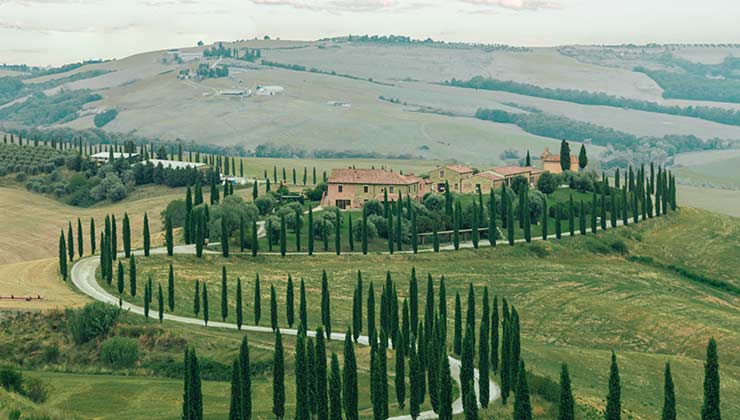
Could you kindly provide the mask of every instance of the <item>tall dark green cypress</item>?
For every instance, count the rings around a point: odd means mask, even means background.
[[[297,208],[294,215],[295,221],[295,240],[296,252],[301,252],[301,238],[302,216],[302,208]]]
[[[119,295],[123,293],[124,289],[124,267],[121,260],[118,261],[117,272],[117,290],[119,294]]]
[[[330,339],[331,333],[331,312],[329,290],[328,280],[327,275],[325,270],[323,270],[322,273],[321,309],[322,313],[322,323],[325,329],[327,339]]]
[[[329,420],[342,420],[341,382],[341,377],[338,357],[336,353],[332,353],[329,382]],[[304,176],[304,186],[305,184],[305,174]]]
[[[365,256],[368,252],[368,237],[367,228],[368,230],[367,218],[368,216],[366,207],[363,206],[362,215],[362,251]]]
[[[490,318],[490,312],[488,298],[488,287],[486,286],[483,291],[482,312],[479,336],[478,364],[479,370],[479,401],[482,407],[487,407],[490,397],[490,388],[488,379],[490,374],[489,336]]]
[[[701,415],[702,420],[721,420],[720,409],[720,386],[719,367],[716,340],[712,337],[709,341],[707,346],[705,367],[704,388],[704,397]]]
[[[151,240],[147,213],[145,212],[144,216],[143,229],[143,238],[144,254],[145,256],[149,256],[150,252],[150,242]]]
[[[608,420],[619,420],[621,417],[621,394],[620,379],[616,356],[612,351],[610,374],[608,387],[609,389],[606,400],[605,419]]]
[[[161,283],[158,283],[158,317],[161,324],[163,322],[164,306],[164,301],[162,288]]]
[[[491,369],[494,373],[498,372],[499,364],[499,358],[498,354],[499,348],[499,322],[498,301],[498,297],[494,296],[492,305],[491,326],[489,331],[490,333],[490,363]]]
[[[236,295],[236,321],[238,330],[241,330],[243,323],[243,312],[242,291],[241,280],[238,276],[237,280]]]
[[[84,240],[82,226],[81,221],[78,217],[77,224],[77,238],[78,256],[81,257],[84,255]]]
[[[258,227],[256,221],[253,221],[252,228],[251,252],[253,257],[256,257],[258,253],[259,246],[258,237]],[[270,234],[268,231],[268,235]]]
[[[439,252],[440,248],[437,223],[436,218],[432,220],[433,226],[433,233],[432,231],[433,239],[433,250],[435,253]]]
[[[394,345],[395,361],[395,386],[396,400],[400,408],[403,409],[405,405],[406,396],[405,379],[405,350],[406,344],[400,332],[396,332],[396,336],[393,341]]]
[[[473,202],[472,226],[472,237],[473,247],[478,250],[479,240],[479,212],[475,200]],[[481,205],[482,207],[482,202]]]
[[[284,379],[285,375],[282,336],[279,329],[275,331],[275,340],[272,371],[273,385],[273,395],[272,412],[278,419],[282,419],[285,414],[285,384]]]
[[[315,369],[316,359],[314,342],[311,337],[306,337],[306,377],[308,386],[307,391],[309,412],[311,417],[316,415],[317,408],[316,404],[317,396],[316,383],[317,379]]]
[[[307,310],[307,303],[306,296],[304,279],[301,277],[300,283],[300,287],[299,294],[300,292],[299,311],[299,330],[301,330],[305,333],[308,327]]]
[[[144,296],[144,314],[145,318],[149,318],[150,305],[151,301],[151,290],[149,286],[149,282],[145,285]]]
[[[111,215],[111,222],[110,235],[106,235],[110,242],[110,256],[113,260],[117,260],[117,252],[118,248],[117,241],[117,233],[116,220],[115,215]]]
[[[207,325],[209,318],[208,294],[207,292],[206,282],[202,283],[203,288],[202,293],[202,298],[203,300],[202,305],[203,317],[205,325]]]
[[[228,307],[227,284],[227,276],[226,267],[222,266],[221,291],[221,315],[222,321],[225,321],[228,316]]]
[[[463,341],[463,346],[460,373],[460,381],[462,385],[462,394],[464,411],[467,413],[471,410],[477,410],[477,402],[475,398],[475,391],[472,385],[474,380],[474,331],[471,326],[467,325]],[[471,400],[468,394],[473,394],[473,398]],[[472,407],[470,407],[472,401]]]
[[[59,244],[59,272],[65,282],[68,276],[67,256],[66,245],[63,229],[60,233]],[[104,257],[101,253],[101,261],[104,261]]]
[[[278,310],[276,292],[274,287],[271,283],[270,288],[270,311],[271,327],[273,331],[277,330],[279,322],[278,317]]]
[[[308,255],[313,255],[314,249],[314,229],[313,212],[311,207],[309,207],[308,220]]]
[[[439,355],[438,372],[438,408],[437,412],[440,420],[453,420],[452,395],[452,382],[449,359],[446,354],[446,350],[443,346],[442,351]]]
[[[549,218],[548,211],[547,198],[548,197],[544,196],[543,201],[542,224],[542,238],[543,240],[547,240],[548,234],[548,224]],[[558,232],[559,230],[559,218],[558,220]],[[559,239],[559,234],[558,237]]]
[[[253,307],[254,315],[254,325],[259,325],[261,317],[261,291],[259,273],[256,273],[256,277],[254,289],[254,303]]]
[[[168,306],[170,311],[174,311],[175,305],[174,277],[174,273],[172,264],[169,265],[168,282]]]
[[[124,213],[124,217],[122,223],[122,227],[123,243],[125,258],[129,258],[131,254],[131,238],[130,221],[127,213]]]
[[[72,227],[71,222],[68,222],[67,243],[67,251],[69,259],[70,262],[74,260],[75,251],[74,244],[73,230]]]
[[[184,390],[183,395],[182,420],[203,420],[203,406],[201,385],[200,370],[197,356],[195,350],[191,348],[185,349],[184,366]]]
[[[323,333],[323,329],[319,326],[316,331],[315,359],[314,364],[314,371],[315,383],[314,381],[316,410],[317,419],[322,420],[328,420],[329,416],[329,403],[327,393],[327,357]]]
[[[183,226],[183,231],[184,239],[186,244],[191,244],[193,241],[192,232],[190,231],[192,210],[193,205],[191,188],[192,187],[188,186],[186,191],[185,208],[185,218]]]
[[[472,338],[474,345],[475,343],[475,319],[476,315],[475,302],[475,295],[472,283],[470,283],[468,290],[467,308],[466,317],[466,328],[470,327],[473,333]]]
[[[415,267],[412,267],[409,288],[409,298],[411,331],[416,335],[418,328],[419,319],[418,314],[419,307],[418,302],[418,284],[417,280]]]
[[[294,287],[292,277],[289,273],[288,275],[287,285],[286,292],[286,320],[288,324],[289,328],[291,328],[295,320],[294,303]]]
[[[228,420],[242,420],[241,386],[241,373],[239,367],[239,363],[238,359],[234,359],[232,366],[232,372],[230,394],[229,415]]]
[[[286,222],[284,214],[282,214],[280,218],[280,235],[279,239],[280,243],[280,254],[284,257],[286,253],[286,246],[287,248],[286,239]]]
[[[336,224],[335,229],[335,249],[336,255],[340,255],[341,251],[341,231],[342,221],[340,212],[338,207],[336,208],[335,215]]]
[[[402,311],[401,337],[406,348],[404,353],[407,353],[411,335],[411,329],[408,302],[406,298],[403,298]]]
[[[351,332],[347,330],[344,343],[344,355],[343,378],[342,382],[343,390],[342,394],[345,417],[348,420],[355,420],[359,419],[358,410],[358,392],[357,369],[357,364],[354,349],[351,338]]]
[[[416,211],[413,206],[409,207],[410,211],[411,223],[411,239],[410,237],[411,242],[412,250],[414,254],[418,253],[418,227],[417,222]]]
[[[453,245],[455,250],[459,250],[460,238],[459,232],[461,219],[462,218],[461,211],[461,206],[459,200],[455,202],[455,210],[452,217],[453,219]]]
[[[579,214],[579,230],[581,235],[585,235],[586,233],[585,206],[583,201],[581,199],[580,203]]]
[[[243,252],[245,247],[246,237],[246,228],[244,219],[243,215],[240,215],[239,224],[239,246],[240,252]]]
[[[560,378],[560,392],[558,420],[574,420],[574,402],[568,370],[567,364],[562,364]]]
[[[165,242],[168,256],[172,256],[173,254],[174,239],[173,238],[173,227],[171,217],[169,213],[166,213],[165,218]]]
[[[371,280],[368,290],[367,303],[367,330],[368,334],[372,334],[375,329],[376,323],[375,318],[376,312],[375,307],[375,303],[374,286]]]
[[[510,346],[511,348],[510,331],[510,317],[506,300],[504,297],[502,304],[502,328],[501,351],[501,358],[500,379],[502,403],[506,405],[511,389],[511,383],[510,379],[511,367]]]
[[[568,220],[569,230],[570,236],[574,236],[575,232],[575,210],[572,192],[569,197],[568,208]]]
[[[514,245],[515,238],[514,227],[514,220],[513,205],[511,201],[511,197],[506,196],[507,203],[506,207],[507,209],[507,237],[510,247]]]
[[[308,387],[308,362],[306,352],[306,335],[301,333],[298,337],[296,344],[295,365],[295,374],[296,388],[295,420],[309,420],[310,418]]]
[[[524,237],[526,242],[531,242],[531,214],[529,208],[529,197],[528,188],[524,188],[522,193],[524,197],[524,206],[522,210],[522,215],[524,224],[523,229],[524,227]]]
[[[91,217],[89,225],[90,244],[91,250],[91,255],[95,255],[97,247],[96,246],[96,240],[95,223],[94,218]]]
[[[453,350],[456,355],[461,355],[462,349],[462,314],[461,301],[460,297],[459,292],[456,292],[455,301],[454,329],[453,344]]]
[[[131,296],[136,296],[137,269],[136,265],[135,256],[131,255],[129,262],[129,272],[130,288]]]
[[[200,310],[201,299],[200,296],[200,283],[197,279],[195,283],[195,288],[193,304],[193,310],[195,317],[199,316]]]
[[[528,386],[526,376],[525,364],[523,360],[520,360],[517,374],[515,398],[513,420],[532,420],[532,410]]]
[[[670,364],[666,361],[664,375],[664,404],[663,404],[661,420],[676,420],[676,410],[675,391],[670,368]]]

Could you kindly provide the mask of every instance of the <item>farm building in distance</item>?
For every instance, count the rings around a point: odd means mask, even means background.
[[[559,174],[563,172],[560,162],[560,155],[551,154],[547,146],[540,157],[543,163],[543,170],[548,171],[555,174]],[[570,159],[570,171],[575,172],[579,172],[579,165],[577,156],[571,154]]]
[[[466,166],[458,165],[448,165],[446,166],[436,168],[428,173],[428,179],[431,184],[431,191],[440,193],[445,191],[445,184],[448,183],[451,192],[463,193],[462,180],[469,177],[475,173],[473,169]]]
[[[142,163],[150,163],[154,166],[158,166],[160,164],[165,168],[181,169],[182,168],[200,168],[205,166],[205,164],[198,162],[178,161],[170,160],[154,159],[150,159]]]
[[[477,172],[471,168],[459,165],[446,165],[448,166],[436,168],[428,173],[429,192],[434,192],[441,193],[445,191],[446,182],[449,186],[451,192],[462,193],[472,193],[482,191],[487,191],[493,188],[497,188],[503,185],[510,185],[511,180],[518,176],[522,176],[526,178],[531,185],[535,185],[540,175],[545,171],[531,166],[506,166],[496,167],[479,172]]]
[[[373,199],[383,200],[386,191],[389,200],[395,200],[399,193],[403,196],[409,195],[414,200],[421,201],[425,191],[423,179],[413,175],[403,175],[382,169],[333,169],[327,181],[328,185],[326,194],[322,201],[322,205],[333,205],[343,209],[348,208],[359,208],[367,201]]]
[[[111,152],[101,152],[90,155],[90,159],[100,165],[107,164],[109,161],[111,156]],[[134,160],[138,159],[139,153],[132,153],[112,152],[113,159],[127,158],[125,159]]]
[[[274,96],[283,94],[285,90],[282,86],[271,85],[269,86],[256,86],[256,94],[260,96]]]

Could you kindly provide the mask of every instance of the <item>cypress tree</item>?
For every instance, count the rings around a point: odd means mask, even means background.
[[[124,216],[122,224],[122,230],[124,251],[125,257],[129,258],[131,254],[131,240],[130,223],[129,218],[127,213],[124,213]]]
[[[344,355],[343,378],[342,382],[343,390],[342,394],[343,398],[343,404],[346,420],[356,420],[359,418],[358,413],[358,393],[357,370],[357,364],[353,345],[350,336],[350,330],[346,331],[344,345]]]
[[[328,420],[329,416],[329,403],[327,393],[327,357],[322,328],[318,327],[316,331],[316,338],[314,370],[315,384],[316,415],[319,420]]]
[[[486,285],[483,293],[482,314],[479,337],[478,365],[479,369],[479,400],[482,407],[487,407],[490,398],[489,381],[489,364],[490,360],[489,349],[489,328],[490,318],[488,298],[488,289]]]
[[[461,355],[462,351],[462,313],[461,302],[459,292],[456,292],[455,301],[455,308],[454,329],[453,350],[456,355]]]
[[[246,230],[245,225],[244,218],[241,214],[240,216],[239,225],[239,242],[240,252],[243,252],[245,247],[246,235]]]
[[[168,306],[170,311],[174,311],[175,304],[174,287],[174,273],[172,264],[169,265],[168,282]]]
[[[562,364],[560,378],[560,394],[559,407],[558,420],[574,420],[574,402],[568,370],[567,364]]]
[[[123,293],[124,289],[124,268],[122,263],[120,259],[118,262],[117,271],[117,288],[119,295]]]
[[[160,323],[164,322],[163,321],[164,301],[162,288],[161,283],[158,283],[158,315]]]
[[[568,210],[568,218],[569,230],[570,236],[574,236],[575,232],[575,211],[573,197],[572,192],[569,197]]]
[[[580,203],[579,218],[579,228],[581,236],[586,234],[585,208],[585,206],[583,201],[581,199]]]
[[[60,232],[59,245],[59,271],[62,276],[63,280],[66,281],[68,276],[67,259],[66,243],[63,230]],[[104,258],[101,254],[101,260]]]
[[[491,369],[495,374],[498,370],[499,364],[498,349],[499,351],[499,324],[498,301],[498,297],[494,295],[491,319],[490,337],[491,341],[490,348],[490,363]]]
[[[409,207],[410,211],[411,223],[411,240],[412,250],[414,254],[418,253],[418,228],[416,216],[416,211],[413,207]]]
[[[370,282],[367,299],[367,329],[369,335],[375,330],[376,321],[375,323],[375,300],[373,283]]]
[[[331,314],[330,301],[328,281],[326,271],[322,269],[322,298],[321,303],[322,319],[322,323],[326,331],[326,335],[327,339],[330,339],[331,333]]]
[[[350,252],[354,252],[354,245],[353,232],[352,215],[353,214],[349,213],[348,228],[348,234],[349,246]]]
[[[378,375],[378,383],[381,397],[380,400],[381,415],[383,419],[387,418],[389,409],[388,407],[389,401],[387,376],[388,378],[387,369],[387,345],[383,345],[383,343],[387,343],[388,341],[385,331],[381,330],[380,344],[378,347],[378,354],[377,358],[378,364],[378,368],[376,371]]]
[[[307,377],[308,364],[306,352],[306,335],[301,333],[298,337],[296,344],[295,367],[296,389],[295,420],[309,420],[310,416],[309,406],[308,383],[308,375]]]
[[[558,240],[562,238],[562,209],[559,205],[556,208],[556,237]]]
[[[91,254],[94,255],[96,251],[96,240],[95,223],[93,218],[90,219],[89,229],[91,250]]]
[[[149,286],[149,282],[145,285],[144,296],[144,314],[145,318],[149,318],[150,305],[151,299],[151,290]]]
[[[420,412],[420,407],[421,403],[419,400],[419,362],[416,350],[415,336],[414,338],[413,332],[409,344],[409,387],[410,391],[409,400],[409,408],[412,419],[417,418]],[[423,383],[423,376],[421,376],[421,380]]]
[[[496,206],[494,189],[492,187],[489,194],[489,219],[488,236],[489,242],[491,246],[496,246],[497,227],[496,218]]]
[[[433,249],[435,253],[439,252],[440,247],[439,244],[439,240],[437,228],[437,223],[436,219],[437,218],[433,219]]]
[[[517,370],[516,366],[518,366],[521,359],[520,356],[521,353],[519,319],[518,313],[512,304],[510,317],[511,323],[510,336],[511,344],[509,356],[511,360],[509,373],[510,377],[510,382],[516,391]]]
[[[188,186],[186,191],[185,208],[185,218],[183,226],[183,230],[184,238],[186,244],[191,244],[193,240],[193,236],[191,230],[190,232],[192,209],[193,205],[192,198],[192,194],[190,186]]]
[[[202,302],[203,317],[205,325],[207,325],[209,317],[209,313],[208,298],[206,283],[205,282],[201,285],[203,286],[202,294],[203,304]]]
[[[396,243],[396,248],[398,251],[402,251],[402,196],[399,190],[398,198],[396,202],[396,206],[397,212],[395,221],[396,221],[395,233]]]
[[[222,216],[221,221],[221,246],[222,254],[224,258],[229,258],[229,237],[226,222],[226,218]]]
[[[77,224],[77,229],[78,241],[77,239],[78,255],[80,257],[82,257],[84,253],[83,238],[83,234],[81,221],[78,217]]]
[[[526,376],[525,364],[523,360],[520,361],[517,376],[515,398],[513,420],[532,420],[532,411],[528,386]]]
[[[253,257],[256,257],[258,252],[259,247],[258,236],[258,227],[256,221],[253,221],[252,230],[251,251]],[[268,233],[268,237],[270,235],[269,231]]]
[[[307,330],[308,325],[307,314],[307,303],[305,290],[305,286],[303,278],[301,278],[300,287],[299,317],[299,330],[301,330],[305,333]]]
[[[427,338],[431,338],[434,318],[434,292],[431,274],[428,274],[427,279],[426,297],[425,306],[425,316],[424,331]]]
[[[442,324],[438,318],[434,322],[435,326],[432,330],[432,336],[427,339],[425,344],[426,367],[428,391],[430,401],[432,408],[436,413],[439,409],[439,393],[438,386],[439,364],[439,343],[442,339],[440,335],[440,330],[437,326]]]
[[[570,150],[568,142],[565,140],[561,140],[560,157],[560,163],[562,171],[570,171]]]
[[[542,239],[547,241],[548,233],[548,218],[549,220],[548,213],[547,198],[545,195],[543,198],[542,227]],[[557,229],[559,232],[559,218],[557,224],[558,225]],[[559,240],[559,233],[558,238]]]
[[[314,231],[313,212],[311,207],[309,207],[308,220],[308,255],[313,255],[314,247]]]
[[[254,178],[252,186],[252,195],[253,201],[257,199],[259,194],[258,189],[258,183],[256,178]]]
[[[391,255],[394,251],[394,231],[393,216],[393,212],[389,210],[387,221],[387,240],[388,250]]]
[[[467,325],[463,341],[463,347],[460,374],[460,379],[462,386],[463,407],[467,418],[469,412],[473,410],[477,411],[477,403],[475,397],[475,392],[472,385],[474,380],[474,341],[473,337],[474,333],[472,327]],[[468,396],[472,394],[472,399]]]
[[[403,409],[405,405],[406,394],[405,391],[405,349],[407,345],[399,331],[394,338],[395,364],[395,387],[396,399],[400,408]]]
[[[287,287],[286,294],[286,318],[289,328],[292,328],[294,321],[294,287],[292,277],[289,273],[288,275]]]
[[[243,312],[242,291],[241,280],[238,276],[237,280],[236,295],[236,321],[238,330],[241,330],[243,323]]]
[[[704,384],[704,397],[701,415],[701,420],[721,420],[720,409],[720,386],[719,367],[717,351],[717,346],[713,337],[708,342],[706,356]]]
[[[367,227],[368,229],[367,220],[367,209],[363,205],[362,216],[362,250],[364,256],[368,253],[368,240]]]
[[[336,255],[340,255],[341,251],[341,227],[342,223],[339,208],[336,208],[335,217],[336,222],[335,233],[335,249]]]
[[[662,412],[661,420],[676,420],[675,393],[670,367],[670,363],[666,362],[664,376],[664,402]]]
[[[609,382],[609,390],[608,392],[605,413],[605,420],[619,420],[621,417],[621,395],[620,380],[616,357],[613,351],[612,353]]]
[[[522,210],[522,216],[524,220],[524,235],[526,242],[531,242],[531,215],[529,209],[529,199],[528,188],[524,188],[522,193],[524,197],[524,206]]]
[[[67,243],[67,251],[70,263],[74,260],[75,251],[74,244],[74,240],[72,227],[71,222],[68,222]]]
[[[284,214],[281,214],[280,221],[280,254],[284,257],[286,253],[286,222]]]
[[[478,209],[475,200],[473,202],[472,229],[472,237],[473,247],[478,250],[479,240],[479,232],[478,228],[479,222],[479,218]],[[482,207],[482,202],[481,205]]]
[[[273,331],[277,330],[278,326],[278,310],[276,296],[276,292],[274,287],[271,283],[270,288],[270,299],[271,327]]]
[[[341,382],[341,377],[338,358],[336,353],[332,353],[331,360],[331,371],[329,381],[329,420],[342,420]],[[305,184],[305,173],[304,175],[304,186]]]
[[[225,321],[228,316],[228,311],[227,288],[227,278],[226,267],[222,266],[221,290],[221,313],[222,321]]]
[[[300,209],[296,209],[294,217],[295,217],[295,240],[296,252],[301,252],[301,228],[302,222],[301,217],[302,213],[302,209],[298,208]]]
[[[195,207],[203,202],[202,187],[200,177],[198,177],[197,179],[196,177],[196,182],[194,192],[194,201],[193,203]]]
[[[409,306],[411,331],[416,334],[418,330],[418,286],[415,267],[412,267],[409,288]]]
[[[307,391],[309,412],[311,417],[315,416],[317,411],[317,393],[316,384],[317,380],[316,373],[316,359],[314,343],[310,337],[306,337],[306,371],[305,373],[308,386]]]
[[[466,330],[469,326],[473,335],[470,337],[475,345],[474,331],[475,333],[475,318],[476,314],[475,305],[475,296],[473,287],[471,282],[469,285],[467,305],[466,322]]]
[[[168,212],[166,213],[165,220],[165,240],[167,251],[167,256],[173,256],[173,229],[171,217]]]
[[[239,369],[239,359],[234,359],[231,369],[231,399],[229,403],[229,420],[242,420],[242,404],[241,399],[242,395],[241,388],[242,384],[241,373]]]
[[[259,325],[260,320],[261,316],[261,297],[260,284],[259,273],[257,273],[255,282],[254,291],[254,325]]]
[[[458,200],[455,204],[455,210],[453,214],[453,245],[455,250],[458,250],[460,241],[459,238],[459,232],[461,217],[461,208],[460,203]]]
[[[502,404],[506,404],[511,388],[510,376],[511,370],[511,363],[510,350],[511,346],[510,333],[510,321],[506,299],[504,297],[502,304],[502,328],[501,351],[501,363],[500,376],[501,390]]]
[[[195,317],[199,316],[200,310],[200,284],[198,280],[197,279],[195,283],[194,304],[193,309]]]
[[[452,381],[449,360],[443,347],[443,351],[439,356],[438,390],[438,415],[440,420],[453,420],[452,395]]]
[[[506,207],[508,211],[507,218],[507,236],[510,246],[514,246],[514,224],[513,209],[513,205],[510,199],[507,194],[507,205]]]
[[[145,256],[149,256],[150,252],[150,242],[151,240],[147,213],[145,212],[144,216],[143,229],[143,236],[144,254]]]
[[[200,371],[196,353],[194,349],[190,348],[185,350],[184,365],[184,386],[183,401],[182,420],[203,420],[203,415],[202,395],[201,386]]]
[[[136,296],[137,269],[136,267],[135,256],[131,255],[129,262],[129,274],[130,286],[131,296]]]
[[[279,328],[275,332],[275,340],[272,371],[273,383],[273,398],[272,413],[279,419],[283,419],[285,412],[285,394],[284,371],[284,362],[282,338]],[[303,344],[301,340],[300,344]]]
[[[422,328],[419,328],[419,333],[417,347],[418,371],[419,377],[417,382],[418,390],[418,399],[421,405],[424,401],[426,392],[426,383],[425,379],[427,366],[426,351],[425,349],[426,343],[424,332],[426,327]]]
[[[588,163],[588,159],[585,147],[582,143],[579,153],[578,159],[579,169],[582,170],[586,167]]]

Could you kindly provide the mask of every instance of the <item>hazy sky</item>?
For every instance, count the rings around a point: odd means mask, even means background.
[[[0,63],[57,64],[93,58],[118,58],[150,50],[194,45],[198,40],[209,42],[267,35],[284,39],[307,39],[354,34],[401,34],[415,37],[532,46],[546,46],[579,43],[718,42],[740,42],[740,1],[734,0],[369,0],[0,0]]]

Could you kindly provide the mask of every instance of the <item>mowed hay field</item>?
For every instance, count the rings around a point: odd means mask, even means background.
[[[6,299],[0,299],[0,310],[5,309],[37,310],[46,309],[62,309],[66,307],[76,307],[92,300],[75,291],[70,287],[62,282],[59,273],[58,258],[47,258],[36,260],[5,264],[0,265],[0,294]],[[43,299],[27,301],[15,299],[11,300],[6,298],[11,295],[18,297],[39,297]]]
[[[465,305],[468,284],[474,284],[479,306],[483,286],[516,306],[522,319],[523,357],[534,372],[557,378],[560,362],[568,362],[578,402],[602,410],[606,392],[610,350],[616,351],[619,357],[625,412],[633,418],[650,419],[658,417],[662,403],[662,369],[666,360],[671,362],[677,393],[679,417],[697,418],[702,402],[703,361],[706,341],[713,336],[718,340],[722,377],[723,411],[729,419],[740,416],[734,397],[740,395],[740,362],[736,349],[740,348],[740,298],[735,294],[711,287],[655,265],[633,262],[608,250],[614,242],[621,241],[637,255],[649,255],[651,240],[665,231],[675,233],[672,246],[691,240],[704,245],[704,249],[688,248],[685,255],[669,255],[664,258],[688,263],[703,259],[703,252],[734,253],[725,249],[723,243],[732,243],[732,234],[724,229],[715,236],[711,228],[716,222],[703,211],[688,211],[599,235],[546,243],[416,255],[320,256],[257,256],[236,256],[226,259],[216,255],[209,255],[200,260],[192,256],[138,258],[139,280],[151,276],[154,282],[166,285],[168,265],[173,263],[176,279],[177,313],[192,316],[193,285],[196,279],[208,283],[211,319],[220,319],[221,267],[225,266],[228,273],[229,320],[233,321],[234,293],[237,276],[243,281],[246,323],[252,322],[255,275],[259,272],[261,284],[262,319],[269,319],[270,284],[276,287],[280,323],[284,324],[284,304],[287,275],[292,273],[297,288],[300,277],[306,281],[310,326],[315,327],[319,321],[321,272],[326,269],[331,287],[333,330],[344,330],[350,321],[352,295],[358,269],[362,272],[365,287],[372,281],[375,286],[377,303],[387,270],[398,283],[399,294],[406,297],[411,267],[416,267],[420,285],[420,304],[423,308],[427,273],[432,274],[436,286],[442,274],[446,280],[449,333],[452,329],[454,295],[459,292]],[[732,270],[737,270],[738,258],[723,262]],[[698,223],[703,227],[693,232],[686,227]],[[125,298],[141,305],[141,295],[135,298]],[[726,223],[740,223],[728,217]],[[654,247],[666,246],[656,240]]]
[[[160,244],[159,235],[162,229],[160,213],[171,200],[184,197],[184,189],[172,189],[154,186],[138,187],[136,192],[120,202],[99,205],[89,208],[81,208],[67,205],[53,199],[19,189],[0,187],[0,230],[3,234],[3,240],[0,244],[0,264],[4,264],[58,256],[58,239],[60,230],[64,229],[66,236],[67,222],[72,222],[76,242],[77,230],[77,218],[81,218],[85,239],[85,254],[89,253],[89,227],[90,217],[95,218],[97,242],[107,214],[116,214],[119,232],[124,212],[128,212],[131,222],[132,245],[140,246],[142,239],[142,225],[144,212],[148,212],[153,244]]]

